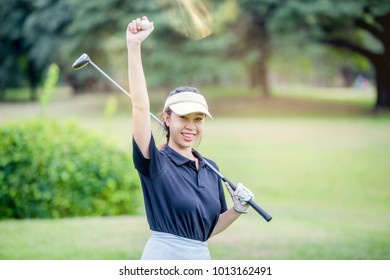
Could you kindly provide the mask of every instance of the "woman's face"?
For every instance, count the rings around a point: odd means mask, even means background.
[[[205,113],[193,113],[185,115],[178,115],[173,112],[169,115],[164,112],[164,120],[170,130],[170,135],[168,145],[174,149],[182,150],[185,149],[192,148],[193,144],[196,143],[196,140],[201,139],[203,129],[205,122]]]

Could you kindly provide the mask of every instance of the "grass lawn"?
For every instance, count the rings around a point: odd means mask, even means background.
[[[198,149],[203,155],[217,162],[222,172],[233,182],[242,182],[256,194],[255,201],[274,217],[268,224],[254,210],[243,216],[227,230],[208,240],[213,259],[390,259],[390,172],[390,119],[386,116],[373,117],[367,114],[367,106],[358,104],[327,104],[320,110],[294,111],[298,101],[292,103],[293,110],[289,110],[285,99],[280,107],[267,108],[270,115],[255,110],[261,101],[253,105],[244,102],[237,104],[215,98],[212,105],[224,103],[226,111],[217,106],[214,120],[207,120],[205,135]],[[136,216],[74,218],[55,220],[0,220],[0,259],[139,259],[144,245],[150,233],[143,212]],[[131,127],[130,114],[123,109],[131,104],[125,101],[121,102],[118,112],[112,119],[105,119],[102,115],[105,97],[99,96],[82,96],[55,102],[46,110],[49,117],[64,118],[71,116],[78,119],[88,128],[109,135],[122,147],[130,148]],[[12,104],[0,104],[0,123],[15,119],[24,119],[36,115],[39,110],[34,104]],[[342,111],[338,106],[350,106],[349,115]],[[164,137],[157,129],[155,134],[161,143]],[[277,115],[278,110],[286,112]]]
[[[220,164],[220,168],[235,181],[241,181],[255,190],[256,201],[275,217],[269,224],[265,223],[254,213],[246,216],[215,240],[234,258],[314,259],[390,259],[390,241],[388,237],[390,233],[389,201],[390,197],[390,176],[387,170],[390,162],[390,133],[388,121],[364,120],[285,119],[273,120],[251,120],[227,120],[222,124],[218,124],[218,129],[234,127],[234,136],[225,138],[224,141],[211,141],[223,133],[217,130],[208,134],[215,134],[206,145],[208,154],[217,154],[214,158]],[[241,240],[246,240],[247,246],[237,246]],[[215,255],[224,259],[224,254],[217,250]]]

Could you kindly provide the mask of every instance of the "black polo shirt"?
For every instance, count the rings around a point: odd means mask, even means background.
[[[199,168],[197,171],[195,162],[179,154],[167,145],[160,150],[157,149],[152,135],[150,146],[150,159],[145,159],[133,137],[133,159],[140,178],[143,191],[145,207],[148,221],[151,230],[169,233],[188,238],[202,241],[206,241],[210,236],[218,220],[220,214],[226,211],[227,207],[221,180],[204,162],[201,155],[193,149],[193,153],[199,160]],[[206,159],[209,162],[216,168],[218,168],[213,161]]]

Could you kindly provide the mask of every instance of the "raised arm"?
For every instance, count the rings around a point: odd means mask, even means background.
[[[142,19],[138,18],[129,23],[126,32],[126,38],[128,53],[128,73],[130,93],[132,97],[133,131],[133,136],[144,157],[149,158],[149,147],[151,135],[151,130],[150,107],[147,87],[142,64],[141,51],[141,44],[150,34],[154,29],[154,25],[152,21],[150,28],[146,30],[142,30],[140,26],[141,20]],[[141,18],[146,20],[146,17]]]

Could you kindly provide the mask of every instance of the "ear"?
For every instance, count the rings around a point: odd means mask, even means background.
[[[163,118],[164,122],[168,128],[170,125],[170,115],[168,113],[164,112],[163,114]]]

